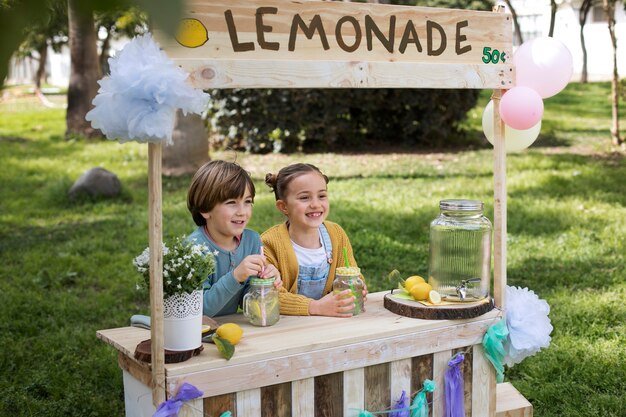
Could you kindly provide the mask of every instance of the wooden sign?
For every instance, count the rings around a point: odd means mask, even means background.
[[[510,14],[433,8],[340,2],[268,0],[189,0],[176,37],[168,38],[157,32],[157,39],[169,56],[190,72],[195,86],[203,88],[306,87],[335,88],[374,87],[449,88],[509,88],[513,86],[511,18]]]

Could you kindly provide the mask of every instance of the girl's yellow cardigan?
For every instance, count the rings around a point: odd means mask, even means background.
[[[279,294],[280,306],[280,313],[287,315],[309,315],[309,306],[311,299],[298,294],[297,282],[299,265],[289,236],[287,222],[271,227],[261,235],[264,251],[267,261],[275,266],[280,272],[283,284]],[[332,260],[327,281],[324,290],[324,295],[332,291],[332,286],[337,266],[344,266],[343,247],[347,248],[348,259],[351,266],[357,266],[349,239],[344,230],[336,223],[324,221],[330,237],[332,246]]]

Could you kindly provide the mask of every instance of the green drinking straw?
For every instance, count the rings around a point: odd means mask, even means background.
[[[350,268],[350,266],[347,253],[347,249],[344,245],[343,250],[344,258],[346,266],[346,268]],[[350,284],[349,284],[352,294],[357,298],[356,292],[354,288],[352,278],[350,278]],[[359,308],[358,304],[355,299],[355,315],[359,315]]]

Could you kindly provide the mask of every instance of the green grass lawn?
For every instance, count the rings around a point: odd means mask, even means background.
[[[127,325],[131,314],[149,314],[148,300],[134,289],[138,276],[130,261],[147,246],[147,146],[132,143],[64,141],[64,110],[45,109],[29,99],[0,102],[0,317],[0,416],[116,416],[124,414],[122,381],[114,350],[95,338],[96,330]],[[610,123],[609,84],[570,85],[565,91],[546,101],[542,133],[535,146],[508,158],[508,284],[529,287],[550,303],[554,330],[551,347],[506,371],[506,378],[532,402],[536,416],[626,416],[626,168],[623,154],[612,151],[608,130]],[[237,160],[253,174],[258,191],[251,228],[260,231],[282,220],[274,206],[273,197],[262,181],[265,174],[297,160],[315,163],[331,177],[329,187],[332,206],[331,219],[346,228],[371,291],[386,290],[385,274],[396,268],[406,275],[427,273],[429,223],[438,213],[438,200],[445,198],[473,198],[485,201],[487,217],[493,218],[492,185],[492,152],[487,146],[480,150],[428,153],[273,155],[237,155]],[[65,193],[81,173],[96,165],[117,173],[124,186],[120,199],[69,203]],[[163,221],[165,238],[189,233],[194,226],[184,201],[190,177],[163,179]],[[480,135],[480,116],[489,96],[486,91],[464,127],[472,135]],[[213,158],[233,158],[233,153],[213,153]]]

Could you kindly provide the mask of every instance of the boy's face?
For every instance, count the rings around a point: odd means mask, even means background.
[[[326,182],[322,176],[315,172],[310,172],[299,176],[291,181],[288,186],[286,196],[284,200],[278,200],[276,204],[279,210],[286,214],[290,223],[290,227],[303,228],[318,228],[327,217],[330,209]]]
[[[227,200],[218,204],[210,211],[206,213],[201,213],[206,220],[207,224],[207,228],[212,238],[216,240],[231,239],[242,234],[252,215],[253,198],[249,189],[247,187],[243,197]]]

